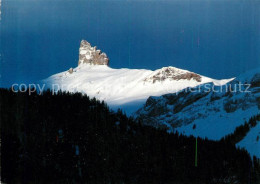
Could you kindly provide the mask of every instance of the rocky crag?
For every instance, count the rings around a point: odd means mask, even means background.
[[[109,65],[109,59],[105,53],[100,50],[97,49],[96,46],[92,47],[90,43],[85,40],[82,40],[80,45],[79,54],[79,58],[78,65],[85,63],[91,64],[94,65]]]

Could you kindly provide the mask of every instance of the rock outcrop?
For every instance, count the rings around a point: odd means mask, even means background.
[[[78,65],[85,63],[96,65],[107,65],[109,64],[109,60],[106,54],[101,52],[101,50],[97,50],[96,47],[92,47],[90,43],[85,40],[82,40],[80,45],[79,54],[79,58]]]
[[[71,74],[73,73],[73,68],[71,68],[67,71]]]
[[[178,69],[173,67],[165,67],[159,70],[158,70],[156,74],[147,78],[144,80],[145,82],[152,81],[153,83],[158,82],[159,82],[163,81],[167,79],[172,80],[178,80],[176,81],[183,80],[192,80],[192,79],[198,82],[201,82],[201,76],[195,73]]]

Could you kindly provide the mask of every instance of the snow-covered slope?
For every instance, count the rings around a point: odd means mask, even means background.
[[[141,104],[150,96],[158,96],[169,93],[173,93],[188,87],[194,87],[198,85],[210,82],[213,82],[217,84],[222,84],[228,82],[225,80],[216,80],[193,73],[186,70],[182,70],[174,67],[165,67],[155,71],[140,69],[115,69],[111,68],[106,65],[98,65],[82,64],[75,68],[74,67],[73,72],[66,71],[56,74],[42,81],[55,90],[60,89],[64,91],[87,93],[91,97],[95,97],[106,102],[111,106],[120,107],[126,104],[130,104],[134,102],[140,102]]]
[[[260,158],[260,122],[257,123],[256,127],[251,128],[251,129],[244,139],[235,145],[238,147],[246,149],[251,155],[255,155],[256,157]]]
[[[177,131],[183,134],[204,137],[214,140],[218,140],[228,134],[233,133],[236,127],[249,120],[249,118],[259,113],[260,101],[260,69],[255,69],[240,76],[222,86],[216,86],[212,83],[203,84],[194,88],[183,90],[177,93],[168,94],[158,97],[149,97],[145,105],[136,112],[135,117],[140,118],[147,124],[148,124],[162,128],[166,128],[170,131]],[[239,145],[247,148],[245,144],[255,144],[259,147],[260,142],[257,143],[245,142],[253,137],[255,133],[250,132],[246,138],[237,145]],[[251,130],[259,133],[259,125]],[[255,154],[254,150],[251,154]],[[251,151],[251,148],[247,150]]]
[[[42,81],[46,85],[56,91],[58,90],[74,92],[80,92],[85,93],[91,97],[95,97],[108,103],[113,109],[122,108],[129,114],[130,114],[140,108],[149,96],[158,96],[169,93],[173,93],[188,87],[194,87],[205,83],[212,82],[218,85],[222,85],[233,79],[223,80],[216,80],[185,70],[180,69],[173,67],[165,67],[154,71],[142,69],[113,69],[108,66],[109,60],[106,54],[101,52],[101,50],[97,50],[96,46],[92,47],[90,43],[82,39],[79,50],[79,58],[78,67],[69,69],[69,70],[54,75]]]

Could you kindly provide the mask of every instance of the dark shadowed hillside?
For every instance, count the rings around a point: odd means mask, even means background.
[[[195,138],[176,134],[170,134],[165,131],[143,125],[124,115],[121,111],[113,112],[108,108],[106,104],[81,94],[59,93],[52,95],[51,91],[46,91],[43,95],[23,93],[14,93],[10,90],[0,89],[1,152],[1,180],[6,183],[132,183],[175,183],[196,183],[200,184],[207,183],[259,183],[259,161],[255,157],[252,161],[247,151],[238,149],[228,141],[211,141],[198,138],[197,157],[199,166],[195,167]]]

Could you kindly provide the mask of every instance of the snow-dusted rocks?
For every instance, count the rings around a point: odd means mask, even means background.
[[[85,40],[82,40],[80,45],[79,54],[79,58],[78,65],[85,63],[96,65],[107,65],[109,64],[109,60],[106,54],[101,52],[101,50],[97,50],[96,47],[92,47],[90,43]]]
[[[194,80],[198,82],[201,82],[201,76],[195,73],[184,70],[179,69],[174,67],[162,67],[164,68],[155,71],[156,73],[152,76],[147,77],[144,81],[146,82],[148,81],[152,81],[153,83],[163,81],[167,79],[170,80],[174,80],[178,81],[183,79],[184,80]]]
[[[203,84],[194,88],[181,90],[177,93],[166,94],[159,97],[149,97],[143,107],[136,112],[135,116],[143,119],[148,124],[165,124],[171,128],[176,128],[181,126],[185,126],[193,122],[197,122],[201,120],[208,119],[210,122],[212,117],[218,114],[219,118],[215,118],[217,123],[224,121],[233,121],[232,117],[238,115],[239,110],[246,111],[249,109],[259,110],[260,105],[259,104],[260,93],[257,80],[260,73],[252,73],[251,76],[247,75],[248,80],[240,80],[236,79],[222,86],[216,86],[212,83]],[[258,111],[252,111],[249,116],[255,115]],[[251,81],[251,85],[247,81]],[[240,122],[243,123],[244,119]]]
[[[177,131],[185,135],[190,135],[197,136],[214,140],[219,140],[228,134],[233,133],[236,128],[252,117],[260,113],[260,90],[259,83],[260,69],[256,70],[250,71],[221,86],[216,86],[212,83],[203,84],[194,88],[187,88],[176,93],[165,94],[161,96],[149,97],[144,105],[135,113],[135,117],[142,119],[145,124],[166,129],[171,132]],[[254,128],[255,133],[248,132],[247,140],[251,139],[254,141],[242,141],[239,146],[247,148],[247,144],[250,148],[248,150],[250,154],[260,157],[260,152],[256,153],[256,148],[252,145],[255,145],[258,149],[260,146],[260,142],[255,141],[260,134],[260,129]]]
[[[71,68],[67,71],[71,74],[73,73],[73,68]]]

